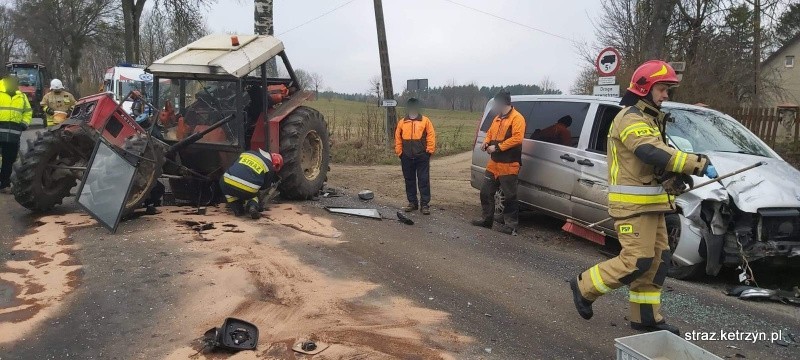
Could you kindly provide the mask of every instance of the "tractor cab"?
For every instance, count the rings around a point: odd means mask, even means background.
[[[20,91],[26,94],[34,112],[34,117],[44,117],[39,104],[49,86],[48,82],[49,78],[46,68],[43,64],[37,63],[22,63],[13,62],[5,64],[8,72],[19,80],[20,87]]]

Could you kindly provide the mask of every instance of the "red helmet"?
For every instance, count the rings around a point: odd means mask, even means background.
[[[280,154],[276,153],[272,153],[271,156],[273,167],[274,167],[276,171],[280,171],[283,166],[283,158]]]
[[[650,91],[653,85],[657,83],[669,83],[676,84],[680,82],[674,69],[666,62],[659,60],[650,60],[639,66],[633,74],[628,91],[640,96],[646,96]]]

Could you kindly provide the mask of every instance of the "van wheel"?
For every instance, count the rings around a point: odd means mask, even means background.
[[[696,278],[702,274],[705,268],[704,263],[700,263],[687,266],[677,264],[674,260],[671,260],[670,267],[668,271],[668,276],[675,279],[686,280]],[[679,214],[670,214],[665,217],[668,236],[668,240],[671,252],[674,254],[681,236],[681,226],[684,216]]]
[[[494,195],[495,203],[495,208],[494,221],[503,224],[504,222],[504,215],[503,217],[505,195],[502,190],[498,190]]]

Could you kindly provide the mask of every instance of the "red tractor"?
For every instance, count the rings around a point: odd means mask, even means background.
[[[40,106],[40,102],[48,87],[49,75],[45,66],[39,63],[26,63],[12,62],[5,65],[8,72],[18,78],[20,85],[20,90],[27,95],[30,103],[34,112],[34,117],[40,118],[44,118],[44,114]]]
[[[301,89],[284,50],[282,42],[272,36],[254,36],[209,35],[151,64],[146,71],[153,76],[151,94],[133,94],[141,114],[135,119],[123,110],[110,94],[100,94],[80,99],[66,122],[39,135],[16,165],[12,180],[15,200],[32,211],[47,211],[63,201],[80,179],[82,184],[78,192],[78,203],[109,228],[115,229],[121,216],[140,207],[159,178],[166,180],[176,200],[205,205],[225,200],[218,187],[219,179],[240,153],[248,149],[263,149],[281,154],[284,159],[279,189],[281,196],[290,199],[307,199],[316,195],[323,186],[329,169],[330,145],[327,125],[321,113],[302,104],[313,94]]]

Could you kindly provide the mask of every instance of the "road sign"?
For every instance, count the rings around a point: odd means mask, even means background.
[[[616,77],[614,76],[601,76],[603,77],[599,77],[598,84],[599,85],[612,85],[616,84]]]
[[[686,62],[669,62],[670,65],[677,73],[684,72],[686,68]]]
[[[381,106],[384,107],[396,107],[397,105],[397,101],[393,99],[383,99],[382,102]]]
[[[428,79],[409,79],[411,80],[407,80],[407,89],[408,91],[412,91],[427,90],[428,88]]]
[[[619,97],[620,91],[620,85],[599,85],[600,86],[594,86],[593,96],[615,97]]]
[[[601,51],[597,58],[595,63],[598,73],[602,76],[610,76],[615,74],[619,70],[621,63],[621,56],[618,50],[612,47],[607,47]]]

